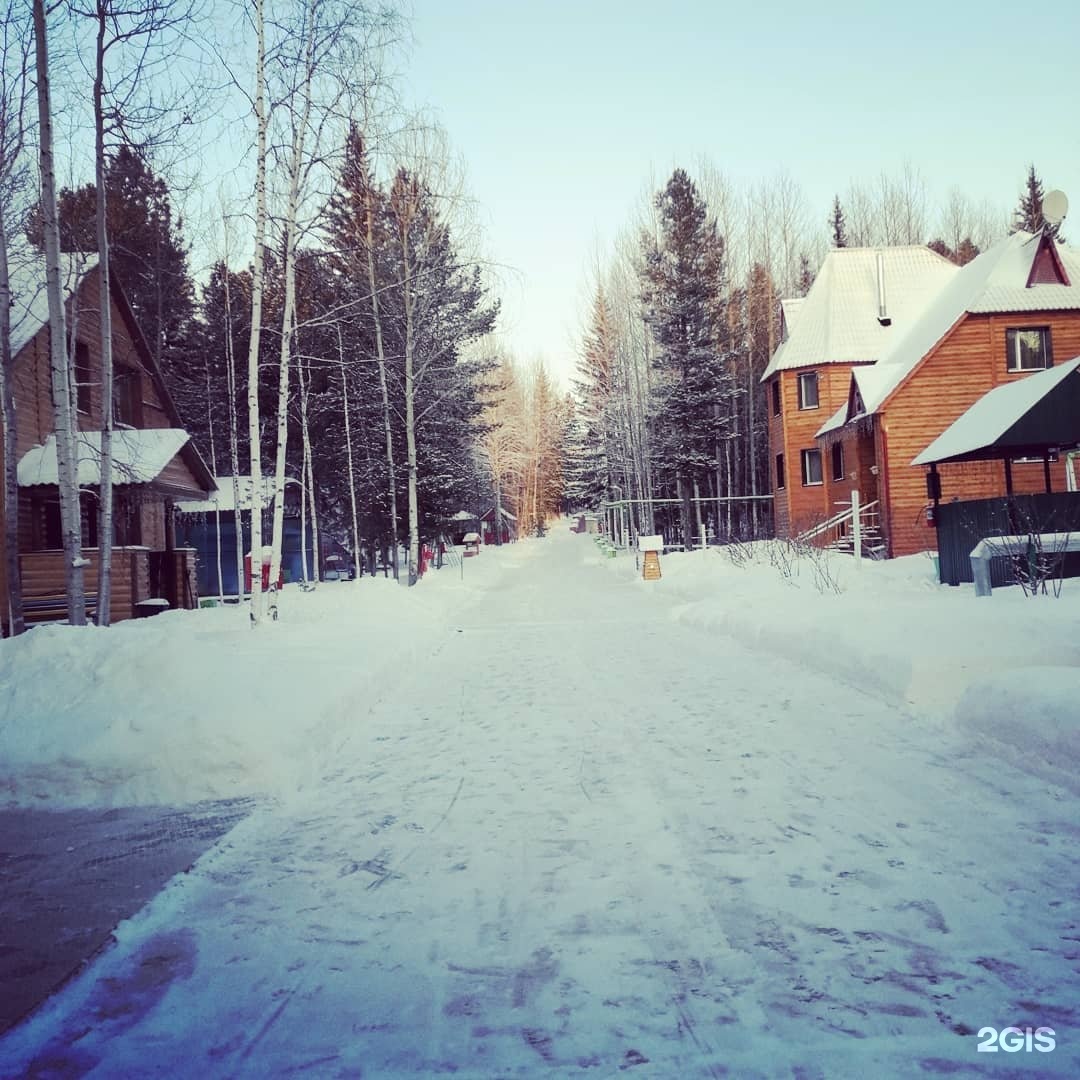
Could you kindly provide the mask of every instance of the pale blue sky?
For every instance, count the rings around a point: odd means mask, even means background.
[[[753,183],[786,168],[804,188],[812,216],[824,225],[833,193],[911,162],[921,171],[935,205],[955,183],[973,198],[1013,206],[1028,162],[1034,160],[1047,187],[1060,187],[1072,196],[1080,217],[1080,125],[1076,63],[1080,42],[1080,4],[1054,1],[1029,8],[1000,0],[909,0],[905,4],[724,2],[609,0],[413,0],[415,46],[405,73],[413,102],[433,107],[467,166],[470,189],[480,205],[490,256],[519,270],[521,284],[507,286],[504,325],[507,341],[525,359],[541,353],[557,372],[571,368],[584,286],[596,255],[626,223],[651,178],[661,184],[677,163],[691,170],[703,154],[737,183]]]

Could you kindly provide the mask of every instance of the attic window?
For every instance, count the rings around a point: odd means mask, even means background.
[[[1006,348],[1007,372],[1024,372],[1042,370],[1053,365],[1050,330],[1047,326],[1033,328],[1006,329]]]
[[[1070,282],[1053,241],[1048,235],[1044,234],[1041,238],[1038,249],[1033,259],[1027,283],[1028,288],[1038,285],[1051,284],[1070,286]]]

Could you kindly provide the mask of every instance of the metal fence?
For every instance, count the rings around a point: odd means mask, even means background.
[[[971,551],[979,541],[987,537],[1035,533],[1080,533],[1080,491],[1007,496],[988,499],[942,503],[937,510],[937,536],[939,559],[939,581],[944,584],[957,585],[974,581],[970,558]],[[1012,558],[1005,556],[991,560],[991,585],[998,588],[1017,581]],[[1059,575],[1066,577],[1080,576],[1080,553],[1061,553]]]

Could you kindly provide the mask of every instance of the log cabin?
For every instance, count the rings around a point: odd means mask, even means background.
[[[114,539],[111,620],[115,622],[172,607],[192,608],[198,605],[194,552],[176,547],[172,510],[176,501],[205,499],[215,488],[212,476],[182,425],[179,414],[116,276],[110,279],[114,369],[113,414]],[[25,255],[12,270],[12,370],[15,402],[19,492],[18,539],[24,614],[27,623],[66,619],[64,566],[61,545],[56,450],[51,392],[48,315],[42,259]],[[97,515],[103,411],[99,321],[100,277],[95,258],[67,254],[63,259],[67,327],[78,432],[76,436],[88,613],[94,615],[98,577]],[[8,633],[9,599],[4,560],[0,560],[0,627]]]
[[[922,286],[915,286],[919,300],[901,315],[896,305],[892,253],[916,249],[884,249],[873,257],[880,294],[869,300],[866,281],[860,291],[846,289],[847,311],[837,316],[837,323],[867,323],[866,305],[883,330],[877,357],[832,365],[788,363],[791,353],[799,361],[807,354],[780,346],[765,379],[789,381],[781,403],[800,419],[800,377],[827,370],[827,394],[816,417],[828,417],[811,432],[812,421],[788,424],[784,415],[774,416],[770,439],[773,455],[800,453],[803,469],[791,478],[787,514],[777,513],[778,535],[793,536],[836,513],[858,490],[862,504],[876,504],[875,538],[881,555],[892,558],[935,548],[936,538],[929,518],[925,469],[911,466],[915,458],[977,401],[994,388],[1080,354],[1080,253],[1054,241],[1048,233],[1017,232],[1003,239],[963,267],[935,266]],[[965,462],[941,466],[941,486],[946,499],[981,499],[1006,494],[1003,462]],[[1010,466],[1014,492],[1043,491],[1043,461],[1020,461]],[[1064,461],[1054,465],[1053,483],[1062,491],[1066,485]],[[793,341],[813,298],[816,281],[790,334]],[[806,457],[816,459],[808,471]]]

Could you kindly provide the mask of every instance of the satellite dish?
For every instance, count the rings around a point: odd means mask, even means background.
[[[1059,225],[1065,217],[1068,211],[1068,199],[1064,192],[1055,189],[1046,193],[1043,199],[1042,208],[1043,216],[1050,225],[1055,226]]]

